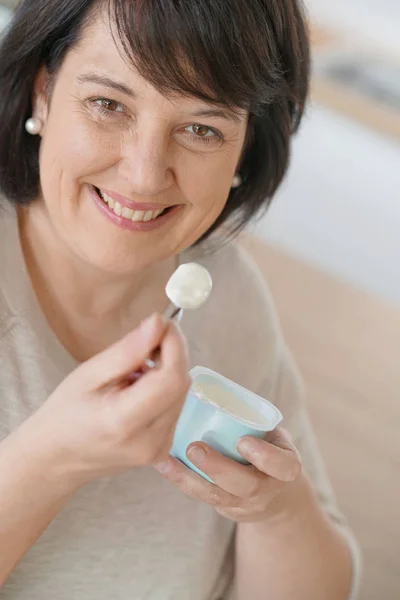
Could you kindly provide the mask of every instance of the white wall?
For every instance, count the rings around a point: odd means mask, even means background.
[[[319,107],[313,107],[305,121],[303,128],[294,143],[292,166],[287,178],[266,216],[255,226],[255,231],[274,244],[351,282],[359,287],[400,305],[400,144],[380,136],[358,124],[339,115]]]
[[[11,13],[10,9],[7,8],[1,5],[0,6],[0,31],[1,31],[6,27],[8,23],[12,13]]]
[[[356,35],[365,38],[383,49],[398,54],[400,53],[400,0],[304,0],[310,14],[316,21],[331,27],[336,27],[342,31],[348,32],[351,36]]]

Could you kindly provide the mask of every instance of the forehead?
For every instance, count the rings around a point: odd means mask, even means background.
[[[116,42],[116,34],[104,11],[96,11],[93,16],[89,24],[84,25],[78,44],[72,49],[71,54],[75,57],[77,64],[80,61],[88,61],[92,65],[96,64],[129,70],[132,70],[132,65],[129,65],[128,57],[125,56],[122,50]],[[80,62],[82,69],[87,66],[87,62]]]

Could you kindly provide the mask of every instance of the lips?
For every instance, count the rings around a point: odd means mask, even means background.
[[[173,207],[159,207],[159,205],[151,204],[135,204],[130,202],[121,196],[114,194],[111,195],[100,188],[94,188],[101,199],[118,217],[138,223],[151,221],[156,219],[164,214]],[[146,210],[142,210],[143,206]]]
[[[90,191],[95,203],[102,213],[116,225],[121,228],[126,230],[148,232],[160,228],[175,215],[181,212],[184,207],[182,204],[169,206],[158,203],[136,203],[116,193],[107,191],[91,185]]]

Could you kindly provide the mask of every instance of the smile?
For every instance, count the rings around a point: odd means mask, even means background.
[[[130,221],[137,222],[148,222],[156,219],[170,209],[169,208],[150,211],[134,210],[128,207],[123,206],[108,195],[103,191],[97,188],[95,189],[104,203],[108,205],[111,210],[118,216]]]
[[[146,203],[135,203],[117,194],[111,192],[109,193],[104,190],[94,186],[90,186],[92,196],[101,212],[117,225],[124,229],[129,229],[135,231],[149,231],[157,228],[161,226],[171,217],[183,208],[183,205],[167,206],[160,206],[155,203],[150,204]]]

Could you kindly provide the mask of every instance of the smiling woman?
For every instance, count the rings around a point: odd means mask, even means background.
[[[0,49],[0,189],[4,196],[0,216],[0,546],[0,581],[8,598],[104,600],[110,598],[196,600],[215,600],[235,591],[238,600],[265,600],[266,589],[273,600],[346,600],[351,589],[350,535],[329,488],[302,401],[297,375],[285,350],[270,299],[250,261],[228,239],[269,203],[287,171],[292,136],[301,121],[308,91],[309,55],[306,25],[298,0],[195,0],[22,0]],[[294,441],[278,428],[267,440],[244,439],[237,448],[250,467],[228,460],[201,441],[187,450],[191,461],[215,482],[214,486],[168,456],[189,384],[189,366],[205,365],[279,405]],[[168,304],[164,288],[178,264],[194,260],[203,264],[215,280],[212,302],[182,320],[183,333],[159,316]],[[138,379],[132,377],[155,351],[160,351],[159,365]],[[211,233],[215,252],[208,252]]]

